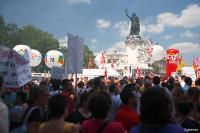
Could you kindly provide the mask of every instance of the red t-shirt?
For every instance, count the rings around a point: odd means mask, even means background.
[[[116,115],[115,121],[120,122],[121,122],[127,131],[129,132],[132,127],[135,126],[139,123],[139,116],[136,111],[135,111],[131,108],[127,106],[122,105]]]
[[[100,121],[93,119],[89,120],[87,120],[83,122],[82,127],[82,133],[96,133],[99,128],[100,128],[103,123],[103,121]],[[110,122],[104,129],[102,132],[103,133],[125,133],[125,130],[122,124],[118,122]]]
[[[61,94],[61,95],[66,97],[67,99],[67,104],[68,112],[69,114],[73,112],[74,110],[74,106],[73,99],[71,98],[69,93],[68,92],[64,92],[64,90]]]

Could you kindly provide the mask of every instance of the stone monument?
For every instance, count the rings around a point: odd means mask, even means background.
[[[134,12],[131,17],[128,15],[128,11],[126,8],[125,12],[128,18],[130,18],[131,23],[131,27],[130,32],[126,39],[125,40],[126,48],[126,52],[128,56],[127,61],[128,59],[128,65],[130,65],[134,67],[132,68],[140,67],[138,68],[148,69],[148,64],[149,64],[151,59],[150,55],[149,50],[152,46],[153,42],[149,39],[144,38],[144,39],[139,35],[140,29],[140,24],[139,19]]]

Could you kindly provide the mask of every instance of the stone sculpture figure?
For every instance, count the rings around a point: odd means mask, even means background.
[[[132,12],[132,16],[131,18],[128,14],[128,9],[125,9],[125,12],[128,18],[130,18],[131,23],[131,27],[129,35],[139,35],[140,30],[140,26],[139,19],[134,12],[133,14]]]

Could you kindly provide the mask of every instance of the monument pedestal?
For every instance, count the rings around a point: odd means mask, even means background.
[[[152,46],[151,41],[147,39],[143,39],[139,36],[141,35],[129,35],[126,39],[125,41],[126,45],[126,50],[128,57],[128,65],[132,66],[133,68],[138,67],[142,69],[148,69],[148,65],[150,60],[150,54],[148,53],[148,49]]]

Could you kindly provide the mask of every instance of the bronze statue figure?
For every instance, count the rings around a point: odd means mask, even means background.
[[[132,16],[131,18],[128,14],[128,9],[125,9],[125,12],[128,18],[130,18],[131,23],[131,27],[129,35],[139,35],[140,30],[140,26],[139,19],[134,12],[132,15]]]

